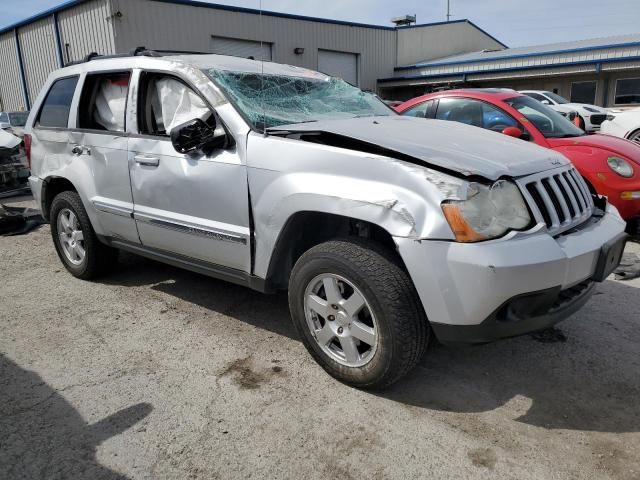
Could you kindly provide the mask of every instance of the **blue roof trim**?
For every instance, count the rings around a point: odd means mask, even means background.
[[[419,68],[426,68],[451,65],[459,65],[497,61],[516,59],[537,57],[561,54],[603,50],[614,48],[639,47],[640,42],[628,42],[624,43],[599,45],[588,47],[580,47],[569,49],[552,50],[534,53],[509,55],[497,57],[490,57],[472,60],[454,61],[431,63],[426,62],[419,64],[405,66],[395,67],[395,71],[409,70]]]
[[[10,31],[29,24],[34,22],[77,5],[84,2],[86,0],[69,0],[57,6],[44,11],[20,21],[0,28],[0,35]]]
[[[262,15],[283,18],[322,23],[375,29],[393,31],[408,28],[420,28],[443,25],[445,24],[468,23],[500,44],[507,48],[507,46],[469,20],[464,19],[447,22],[437,22],[401,27],[395,27],[345,21],[323,18],[292,14],[269,11],[262,11]],[[4,27],[0,27],[0,34],[4,33],[29,24],[33,22],[68,9],[82,3],[87,0],[68,0],[66,2],[20,21]],[[257,9],[212,3],[205,2],[197,0],[153,0],[158,2],[222,10],[242,13],[246,13],[259,15],[261,12]]]
[[[443,21],[425,24],[421,24],[407,25],[397,27],[399,30],[410,29],[418,28],[426,26],[436,26],[449,24],[466,23],[471,23],[469,20],[465,19],[459,19],[446,22],[448,21]]]
[[[595,67],[600,64],[604,64],[640,60],[640,56],[629,56],[629,57],[610,59],[604,59],[583,61],[567,62],[548,65],[536,65],[520,67],[497,68],[493,69],[443,73],[428,75],[416,75],[393,77],[378,79],[378,83],[385,83],[397,81],[416,80],[432,78],[451,77],[463,77],[469,75],[491,73],[510,72],[556,68],[561,67],[583,65],[587,65],[591,64]]]
[[[307,16],[269,11],[262,11],[262,15],[267,16],[284,18],[315,22],[342,25],[348,26],[370,28],[394,31],[396,27],[385,26],[336,20]],[[153,0],[158,2],[199,7],[215,9],[236,12],[254,14],[260,15],[260,10],[251,8],[241,7],[204,2],[196,0]]]

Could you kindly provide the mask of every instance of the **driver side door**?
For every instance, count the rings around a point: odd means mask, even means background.
[[[136,131],[131,133],[129,143],[129,167],[134,206],[134,216],[142,245],[156,254],[176,257],[185,262],[210,268],[222,268],[223,273],[250,272],[250,238],[247,175],[246,167],[235,146],[225,149],[217,149],[207,155],[201,152],[182,154],[175,151],[169,136],[173,128],[195,118],[203,118],[213,113],[221,129],[220,120],[205,99],[183,79],[168,73],[137,71],[136,78],[138,87],[136,91],[137,122],[132,122]]]

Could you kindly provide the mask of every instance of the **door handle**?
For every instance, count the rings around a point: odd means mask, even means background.
[[[91,155],[91,149],[88,147],[79,145],[75,145],[71,150],[71,153],[77,156],[79,156],[83,154]]]
[[[147,156],[141,155],[138,155],[134,156],[134,161],[139,164],[145,166],[158,166],[160,161],[161,160],[157,157]]]

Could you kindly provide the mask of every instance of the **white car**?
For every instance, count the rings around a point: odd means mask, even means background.
[[[611,135],[630,140],[640,145],[640,107],[632,109],[623,112],[615,114],[612,119],[606,121],[602,124],[601,133]]]
[[[609,111],[604,108],[589,104],[573,103],[561,96],[550,91],[530,90],[519,91],[521,93],[535,99],[561,113],[567,112],[568,110],[577,112],[580,120],[579,126],[588,133],[596,132],[600,130],[602,123],[608,119],[610,115]]]

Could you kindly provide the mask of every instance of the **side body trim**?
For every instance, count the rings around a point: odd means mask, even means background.
[[[156,226],[189,234],[213,239],[221,241],[236,243],[247,244],[247,238],[243,236],[231,234],[223,231],[209,228],[197,227],[185,224],[168,221],[164,219],[160,219],[151,215],[134,212],[133,217],[134,215],[135,220]]]
[[[133,210],[108,204],[103,202],[97,201],[93,201],[94,208],[99,211],[129,218],[133,218]]]

